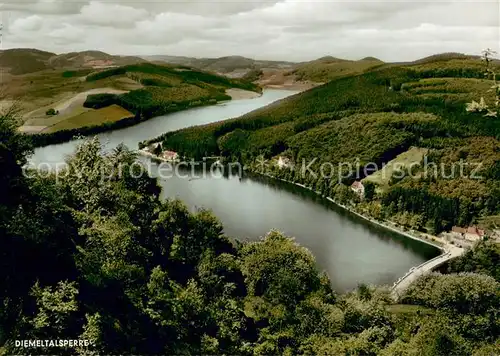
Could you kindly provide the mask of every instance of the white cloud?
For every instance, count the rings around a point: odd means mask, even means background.
[[[134,7],[147,9],[152,12],[157,13],[178,13],[192,15],[200,15],[206,17],[228,16],[249,11],[256,9],[268,7],[282,0],[181,0],[170,0],[137,2],[124,0],[123,3]],[[116,3],[116,0],[102,0],[105,2],[111,2]]]
[[[83,0],[76,1],[72,0],[25,0],[13,0],[2,3],[1,11],[14,11],[41,14],[77,14],[82,6],[89,1]]]
[[[62,27],[60,27],[50,31],[48,34],[49,40],[54,40],[57,44],[62,45],[68,45],[73,44],[79,42],[84,42],[87,34],[83,29],[68,23],[63,23]]]
[[[77,50],[97,49],[113,53],[137,55],[154,54],[186,55],[199,57],[208,56],[241,55],[252,57],[301,61],[328,55],[355,59],[371,55],[389,61],[411,60],[435,53],[452,51],[478,53],[484,47],[500,48],[499,2],[495,0],[472,2],[464,0],[419,1],[402,0],[349,2],[342,0],[286,0],[278,1],[190,0],[186,1],[172,0],[157,1],[105,0],[100,1],[74,0],[47,0],[33,3],[18,0],[8,4],[4,17],[10,20],[9,32],[4,37],[4,47],[35,47],[58,52]],[[21,34],[21,28],[35,28],[29,36]]]
[[[132,43],[155,44],[162,45],[176,43],[190,39],[200,38],[203,39],[205,32],[210,30],[219,28],[224,25],[224,20],[215,18],[209,18],[198,15],[192,15],[176,13],[160,13],[152,19],[138,21],[135,28],[127,32],[127,37]]]
[[[9,30],[13,33],[19,33],[33,31],[37,31],[41,29],[43,25],[43,18],[38,15],[31,15],[31,16],[19,18],[14,21],[9,27]]]
[[[143,20],[149,17],[149,12],[144,9],[138,9],[128,6],[117,4],[109,4],[96,1],[92,1],[88,4],[83,6],[80,13],[79,20],[85,23],[109,27],[133,27],[137,21]]]

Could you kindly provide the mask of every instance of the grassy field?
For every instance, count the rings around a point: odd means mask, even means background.
[[[417,305],[401,304],[395,304],[393,305],[388,305],[386,306],[386,310],[390,312],[392,314],[396,314],[400,316],[402,315],[406,315],[411,316],[420,314],[423,315],[431,315],[435,314],[435,310],[422,306]]]
[[[86,69],[74,70],[48,70],[22,75],[7,75],[2,85],[8,98],[12,98],[18,101],[24,120],[23,132],[52,132],[82,127],[120,119],[120,118],[138,115],[143,119],[197,106],[214,104],[219,101],[232,99],[224,92],[229,89],[236,88],[259,92],[260,88],[254,84],[244,81],[179,67],[146,63],[131,65],[98,71]],[[107,93],[114,94],[114,99],[98,107],[84,105],[90,96],[95,97]],[[59,111],[58,115],[51,116],[45,114],[50,108]],[[89,108],[100,109],[112,105],[108,110],[89,112]],[[89,118],[92,113],[97,115],[95,119]],[[117,107],[123,108],[120,112]]]
[[[364,183],[368,181],[374,183],[379,186],[382,191],[387,187],[396,168],[397,169],[408,168],[412,164],[421,162],[429,150],[425,148],[412,147],[407,151],[399,155],[394,159],[390,161],[381,169],[370,175],[363,180]]]
[[[86,82],[84,77],[74,76],[69,78],[66,71],[60,70],[48,70],[40,72],[16,76],[5,75],[2,79],[0,90],[4,95],[15,100],[19,103],[22,114],[29,118],[40,118],[47,110],[60,101],[79,93],[94,89],[103,88],[108,87],[128,91],[142,88],[141,84],[136,82],[124,75],[105,79],[93,82]]]
[[[100,125],[109,122],[115,122],[135,115],[117,105],[112,105],[108,107],[96,110],[89,110],[80,114],[61,121],[49,127],[42,132],[45,133],[49,133],[61,130],[73,129],[83,127]]]
[[[45,126],[47,127],[55,125],[74,116],[79,115],[85,113],[90,110],[83,107],[73,109],[71,113],[64,115],[57,115],[49,116],[47,115],[31,118],[25,121],[25,126]]]
[[[483,218],[478,221],[478,226],[484,229],[500,229],[500,215],[497,215],[493,216],[488,216]]]

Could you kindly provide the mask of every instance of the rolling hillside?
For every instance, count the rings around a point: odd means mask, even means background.
[[[234,78],[248,78],[263,86],[278,86],[291,87],[297,84],[311,84],[307,87],[312,87],[316,83],[323,83],[342,75],[358,73],[375,66],[382,64],[384,62],[372,57],[368,57],[358,61],[353,61],[340,59],[329,56],[318,59],[313,61],[297,63],[282,61],[274,61],[258,60],[247,58],[240,56],[232,56],[217,58],[198,58],[167,56],[160,56],[146,56],[145,59],[152,61],[166,62],[172,64],[183,65],[225,75]]]
[[[418,70],[435,70],[444,65],[448,70],[453,67],[462,70],[470,70],[474,72],[483,68],[483,64],[478,56],[469,55],[458,53],[442,53],[423,58],[413,62],[395,63],[386,63],[375,57],[366,57],[359,60],[349,60],[328,56],[311,61],[298,63],[274,61],[260,61],[238,56],[223,57],[210,59],[169,56],[155,56],[143,57],[150,60],[182,65],[222,74],[232,77],[247,78],[263,86],[285,86],[300,83],[309,83],[313,85],[319,83],[325,83],[343,76],[358,74],[374,69],[379,69],[397,66],[409,66]]]
[[[413,176],[403,170],[401,177],[386,177],[374,201],[361,206],[383,217],[404,216],[410,227],[436,233],[456,226],[468,226],[489,215],[494,216],[500,213],[500,120],[465,111],[466,103],[484,96],[487,103],[494,103],[494,95],[490,90],[493,81],[483,79],[484,69],[477,58],[453,58],[399,65],[383,65],[360,74],[342,76],[324,85],[288,98],[239,118],[165,134],[154,141],[163,141],[163,147],[176,151],[183,155],[199,158],[206,154],[239,160],[252,167],[257,157],[263,157],[269,162],[269,174],[300,183],[338,199],[346,199],[349,195],[348,185],[369,175],[405,152],[415,148],[427,152],[427,158],[441,169],[436,173],[427,173],[421,162]],[[274,159],[282,154],[300,167],[303,162],[312,162],[310,169],[318,174],[322,164],[328,163],[332,174],[327,178],[310,173],[304,174],[298,169],[280,169],[273,166]],[[472,178],[472,167],[479,162],[483,164],[476,173],[483,179]],[[465,173],[455,171],[455,164],[461,160],[466,164]],[[343,63],[337,60],[327,59],[332,63]]]
[[[309,62],[298,64],[290,73],[295,75],[298,81],[305,80],[322,83],[327,82],[341,76],[350,75],[360,73],[366,70],[384,64],[381,60],[371,57],[367,57],[361,60],[357,61],[346,60],[328,56]]]
[[[295,63],[282,61],[274,61],[258,60],[247,58],[240,56],[229,56],[217,58],[195,58],[189,57],[167,56],[158,55],[156,56],[145,56],[144,59],[151,61],[156,61],[187,66],[207,71],[223,74],[230,77],[239,78],[243,77],[249,72],[253,70],[272,69],[292,69]]]
[[[172,112],[203,105],[212,105],[224,100],[232,100],[225,90],[238,89],[260,92],[261,90],[257,85],[237,79],[231,79],[213,74],[177,66],[158,65],[151,63],[142,63],[118,67],[105,70],[97,70],[80,77],[78,73],[73,76],[68,75],[68,71],[58,73],[60,87],[45,89],[45,94],[41,87],[30,94],[54,96],[55,91],[70,90],[55,103],[38,109],[30,114],[23,129],[27,133],[31,126],[33,132],[51,133],[63,131],[61,137],[72,137],[77,129],[108,124],[107,128],[120,125],[123,118],[131,118],[131,123]],[[49,109],[54,109],[57,115],[48,115]]]
[[[50,59],[57,55],[53,53],[32,49],[11,49],[7,50],[0,50],[0,71],[15,75],[30,73],[51,68],[48,63]]]
[[[97,68],[111,66],[119,66],[140,63],[145,61],[142,58],[130,56],[117,56],[98,51],[86,51],[84,52],[75,52],[58,55],[49,59],[49,65],[59,68]]]
[[[58,55],[58,54],[42,51],[35,49],[9,49],[7,50],[0,50],[0,69],[12,75],[21,75],[45,70],[89,68],[96,68],[110,66],[118,66],[143,62],[145,61],[138,57],[115,56],[103,52],[95,51],[76,52]]]

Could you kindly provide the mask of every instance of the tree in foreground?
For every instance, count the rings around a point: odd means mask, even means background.
[[[317,271],[315,260],[310,252],[280,232],[272,231],[258,242],[237,242],[225,236],[220,222],[210,211],[202,210],[192,212],[178,200],[160,200],[160,188],[125,146],[121,146],[104,154],[98,139],[86,140],[68,160],[67,170],[51,175],[41,175],[21,169],[30,150],[24,136],[18,134],[10,117],[2,116],[0,120],[0,245],[2,267],[0,274],[0,353],[9,354],[27,353],[26,349],[16,348],[14,340],[37,339],[83,339],[92,343],[89,347],[79,346],[65,349],[46,347],[29,350],[33,354],[231,354],[248,355],[283,354],[396,355],[482,355],[498,351],[499,326],[498,313],[499,287],[493,278],[480,275],[433,275],[418,281],[397,306],[383,289],[365,286],[354,292],[340,295],[332,291],[328,277]]]

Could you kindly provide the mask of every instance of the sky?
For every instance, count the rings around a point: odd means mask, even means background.
[[[133,55],[175,55],[199,57],[218,57],[232,55],[240,55],[253,58],[298,61],[312,60],[327,55],[349,59],[359,59],[371,55],[386,61],[408,61],[443,52],[459,52],[478,55],[485,47],[500,51],[500,0],[476,1],[449,0],[443,1],[400,0],[384,1],[371,0],[357,1],[320,0],[316,1],[284,0],[220,0],[216,1],[192,0],[182,1],[160,0],[139,1],[123,0],[11,0],[0,4],[0,14],[3,25],[2,48],[36,48],[58,53],[88,50],[101,50],[112,54]]]

